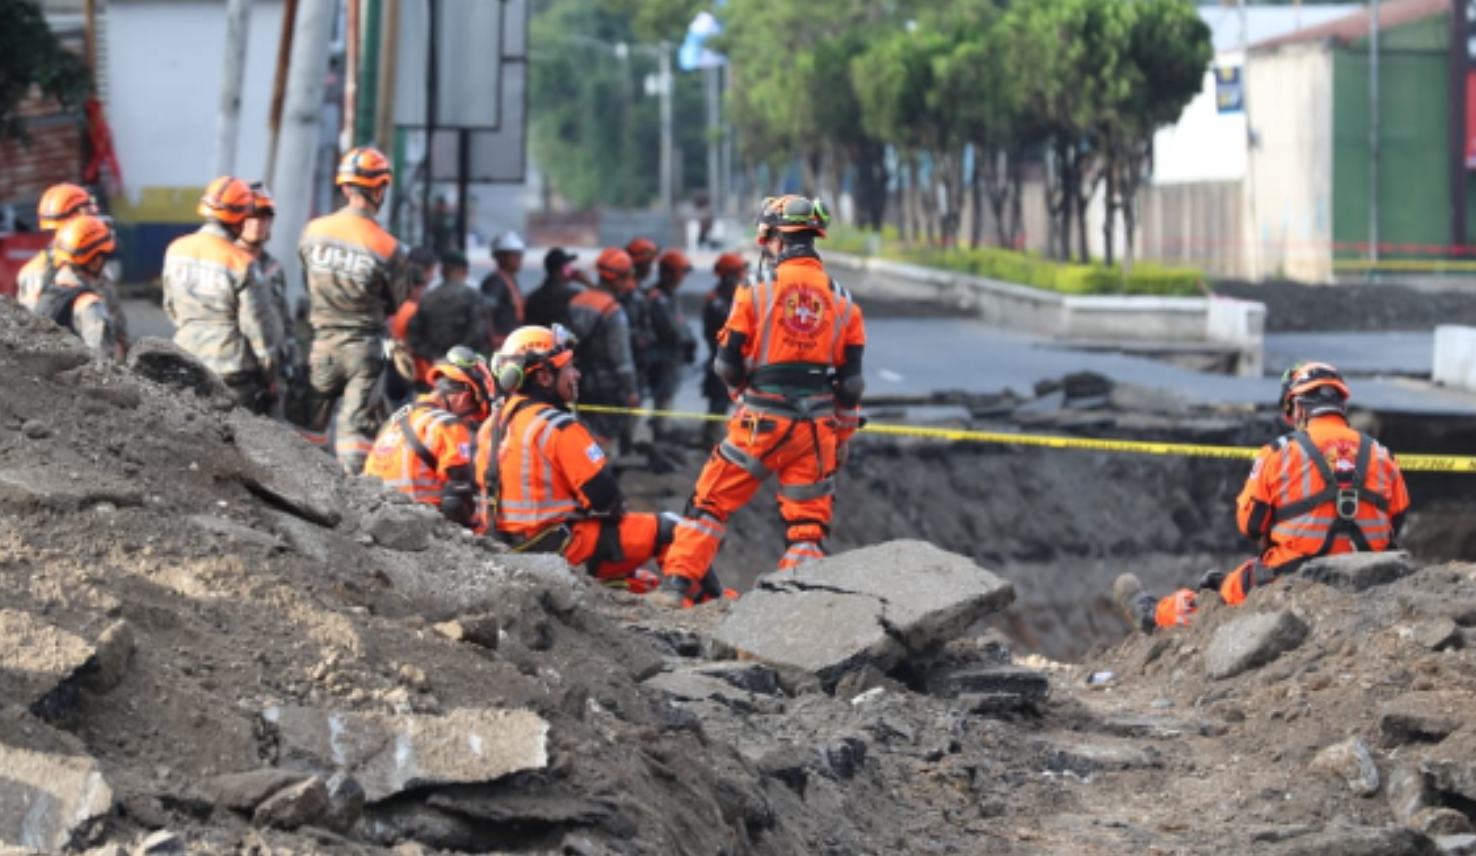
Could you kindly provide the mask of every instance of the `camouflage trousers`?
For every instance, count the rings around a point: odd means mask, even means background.
[[[320,330],[315,333],[310,359],[310,382],[316,399],[312,429],[319,432],[325,429],[335,402],[339,405],[334,427],[336,457],[347,473],[356,475],[362,472],[374,440],[386,417],[383,393],[379,386],[385,367],[382,338],[357,331]]]

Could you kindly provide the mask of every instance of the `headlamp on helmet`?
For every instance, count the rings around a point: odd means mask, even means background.
[[[807,232],[824,239],[831,217],[824,203],[818,198],[807,198],[796,195],[765,198],[758,219],[757,239],[761,245],[767,242],[776,232],[785,234]]]

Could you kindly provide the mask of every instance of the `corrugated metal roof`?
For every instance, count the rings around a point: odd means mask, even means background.
[[[1366,8],[1342,18],[1251,45],[1251,50],[1259,50],[1291,44],[1321,42],[1326,41],[1349,42],[1368,36],[1371,29],[1371,16]],[[1447,14],[1451,7],[1451,0],[1387,0],[1379,5],[1379,28],[1385,30],[1428,17]]]

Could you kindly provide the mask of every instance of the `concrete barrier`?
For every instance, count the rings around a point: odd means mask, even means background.
[[[1476,393],[1476,327],[1442,325],[1435,328],[1432,379],[1435,383]]]
[[[854,289],[862,296],[870,294],[895,300],[913,300],[945,305],[976,316],[987,323],[1063,339],[1134,343],[1202,343],[1223,348],[1235,354],[1236,375],[1259,378],[1263,370],[1265,307],[1262,303],[1222,298],[1150,296],[1090,296],[1068,295],[962,273],[880,259],[828,252],[823,255],[828,265],[837,271],[865,272],[865,285]]]

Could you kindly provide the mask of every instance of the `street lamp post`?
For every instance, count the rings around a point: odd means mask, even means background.
[[[672,45],[665,41],[655,44],[648,44],[619,42],[612,45],[594,38],[577,34],[562,33],[560,39],[609,52],[623,62],[632,50],[656,57],[658,64],[656,87],[660,102],[659,193],[663,212],[667,221],[667,231],[671,232],[675,215],[675,192],[673,176],[674,156],[674,140],[671,61]],[[670,233],[660,242],[664,245],[670,242]]]

